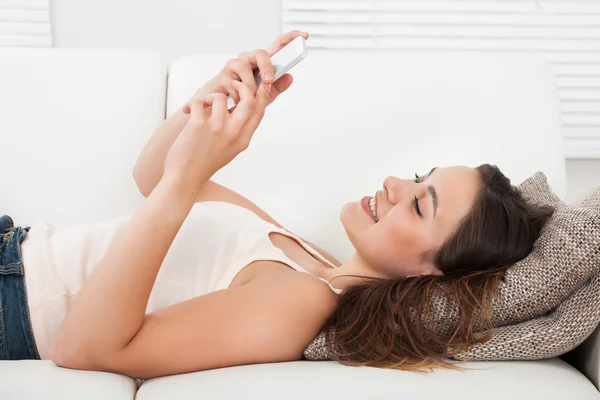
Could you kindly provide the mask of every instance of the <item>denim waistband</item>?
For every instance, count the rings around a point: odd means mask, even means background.
[[[0,360],[40,359],[36,344],[31,323],[27,297],[27,291],[21,249],[21,243],[25,238],[31,227],[15,227],[11,217],[5,215],[0,218]]]

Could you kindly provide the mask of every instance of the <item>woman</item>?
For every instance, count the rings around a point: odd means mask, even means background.
[[[345,265],[319,248],[292,234],[246,198],[209,180],[246,148],[268,105],[292,84],[289,74],[274,82],[269,56],[302,32],[291,32],[279,38],[267,51],[258,50],[229,61],[224,69],[155,132],[141,153],[133,174],[141,192],[147,198],[137,213],[92,224],[56,229],[44,222],[30,228],[15,227],[8,215],[0,220],[4,232],[0,254],[0,293],[5,314],[1,359],[50,358],[61,367],[116,372],[140,379],[242,364],[299,360],[305,348],[324,326],[335,329],[340,361],[407,369],[439,364],[438,359],[477,342],[472,333],[474,311],[481,304],[487,311],[498,279],[506,268],[527,255],[551,211],[530,206],[495,166],[435,168],[411,181],[388,176],[375,196],[344,205],[340,217],[356,253]],[[460,325],[452,339],[435,336],[420,319],[411,320],[411,310],[423,311],[429,290],[441,282],[451,282],[449,293],[462,304]],[[226,94],[231,94],[238,106],[230,113],[226,109]],[[264,82],[257,88],[251,71],[258,66]],[[396,341],[395,326],[404,330]]]

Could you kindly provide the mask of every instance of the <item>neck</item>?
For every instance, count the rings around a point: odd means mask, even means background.
[[[349,286],[365,281],[365,279],[359,276],[368,277],[386,278],[379,273],[375,271],[355,252],[354,254],[348,262],[334,269],[330,268],[320,271],[322,272],[321,276],[329,281],[333,287],[340,289],[344,289]],[[343,276],[345,275],[357,275],[355,276]]]

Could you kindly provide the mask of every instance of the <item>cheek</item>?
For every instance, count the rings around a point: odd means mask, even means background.
[[[426,223],[417,216],[412,214],[407,210],[402,213],[399,213],[389,220],[382,230],[380,239],[382,244],[381,252],[388,255],[388,259],[394,256],[399,265],[414,265],[419,264],[422,260],[422,256],[426,253],[430,246],[430,242],[429,237],[431,233],[428,228]]]
[[[370,251],[374,256],[379,255],[379,259],[384,259],[390,262],[398,262],[403,259],[407,260],[411,259],[411,252],[418,247],[418,236],[419,238],[418,228],[410,216],[405,213],[397,212],[393,215],[389,215],[374,228],[368,237]]]
[[[393,242],[403,244],[412,240],[416,235],[419,226],[414,216],[408,210],[400,209],[395,209],[387,216],[384,227],[383,225],[385,235]]]
[[[414,245],[415,231],[406,223],[395,221],[387,221],[388,223],[378,232],[379,240],[383,246],[382,251],[387,250],[387,251],[395,249],[397,253],[400,249],[403,253]]]

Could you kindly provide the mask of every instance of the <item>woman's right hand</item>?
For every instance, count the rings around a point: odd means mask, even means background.
[[[235,109],[230,113],[227,108],[227,97],[221,93],[207,95],[201,99],[195,99],[185,104],[191,114],[188,122],[171,147],[165,159],[163,179],[170,180],[183,181],[186,186],[191,186],[195,190],[199,190],[203,184],[211,178],[213,174],[233,160],[238,154],[247,148],[254,133],[264,115],[269,97],[265,84],[261,84],[255,96],[250,87],[238,81],[233,81],[233,87],[239,92],[241,100]]]
[[[273,82],[274,69],[269,58],[298,36],[302,36],[308,40],[308,33],[295,30],[281,35],[265,49],[259,49],[249,52],[243,52],[236,58],[229,60],[221,71],[201,88],[197,90],[191,100],[200,99],[209,94],[216,93],[221,93],[231,96],[236,104],[240,101],[240,97],[239,93],[233,85],[232,82],[237,80],[242,82],[250,88],[253,94],[256,94],[258,88],[254,79],[253,70],[258,67],[262,79],[269,94],[268,101],[270,105],[277,97],[291,86],[293,79],[290,74],[285,74],[275,82]]]

